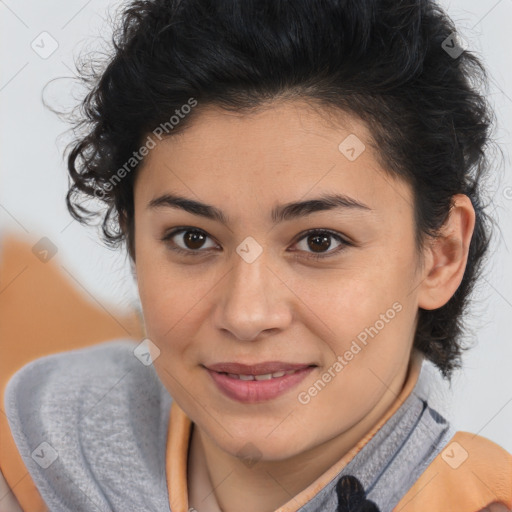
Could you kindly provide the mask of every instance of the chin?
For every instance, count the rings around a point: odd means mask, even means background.
[[[249,467],[263,461],[273,462],[286,460],[302,452],[303,448],[301,447],[300,440],[297,440],[296,436],[288,435],[285,439],[277,438],[269,440],[261,431],[252,435],[248,434],[236,439],[229,439],[226,444],[222,443],[220,447],[231,455],[240,459],[243,463]]]

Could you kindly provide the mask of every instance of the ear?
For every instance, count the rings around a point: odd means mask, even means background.
[[[418,294],[418,307],[427,310],[433,310],[441,307],[446,304],[456,291],[462,281],[466,267],[469,248],[475,225],[475,212],[469,197],[463,194],[453,196],[452,206],[448,218],[442,227],[439,236],[432,241],[426,250],[424,271]]]

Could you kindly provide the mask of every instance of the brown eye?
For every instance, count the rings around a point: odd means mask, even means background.
[[[162,240],[171,246],[169,247],[174,251],[188,255],[199,255],[202,253],[207,252],[206,249],[211,249],[212,247],[205,246],[205,241],[210,238],[204,231],[193,228],[178,228],[163,236]]]
[[[331,235],[320,235],[317,234],[313,235],[309,235],[307,238],[308,247],[315,252],[322,252],[325,250],[329,249],[331,244],[330,239]]]
[[[306,258],[322,259],[333,256],[352,244],[345,240],[336,233],[326,230],[315,229],[307,232],[300,239],[297,245],[303,244],[302,248],[297,252],[306,252]],[[328,251],[332,244],[331,239],[335,239],[339,245],[334,250]]]
[[[204,243],[205,237],[203,233],[196,231],[185,231],[184,234],[183,241],[187,248],[192,249],[199,249]]]
[[[344,239],[338,234],[329,230],[321,229],[316,229],[305,232],[296,244],[305,243],[305,247],[293,252],[304,253],[306,258],[312,258],[316,259],[327,258],[337,254],[352,244]],[[188,227],[181,227],[173,230],[163,236],[161,240],[167,244],[172,251],[188,256],[198,256],[203,255],[217,246],[208,246],[204,244],[211,237],[203,231],[196,228]],[[332,239],[336,239],[338,246],[333,250],[328,251],[332,245]]]

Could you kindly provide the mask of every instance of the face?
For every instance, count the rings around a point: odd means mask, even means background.
[[[201,110],[183,133],[161,140],[149,153],[135,181],[135,265],[147,336],[161,350],[154,367],[172,396],[203,433],[225,451],[234,455],[244,446],[255,446],[263,459],[281,460],[336,438],[395,399],[409,362],[418,308],[418,257],[415,249],[412,192],[404,182],[392,180],[378,164],[367,127],[355,118],[341,114],[335,124],[318,110],[298,102],[285,102],[249,115],[229,113],[213,106]],[[336,195],[345,201],[312,202]],[[174,200],[179,196],[190,202]],[[289,205],[306,202],[302,207]]]

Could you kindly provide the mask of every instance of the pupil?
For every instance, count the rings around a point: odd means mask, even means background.
[[[310,240],[314,240],[316,244],[317,240],[318,242],[323,245],[319,248],[321,249],[328,249],[330,245],[329,236],[330,235],[312,235],[307,239]],[[313,251],[318,252],[322,252],[318,250],[318,246],[313,245],[313,246],[309,244],[310,247]]]
[[[186,231],[185,241],[187,245],[192,244],[191,249],[199,249],[204,241],[204,237],[202,233],[195,231]]]

